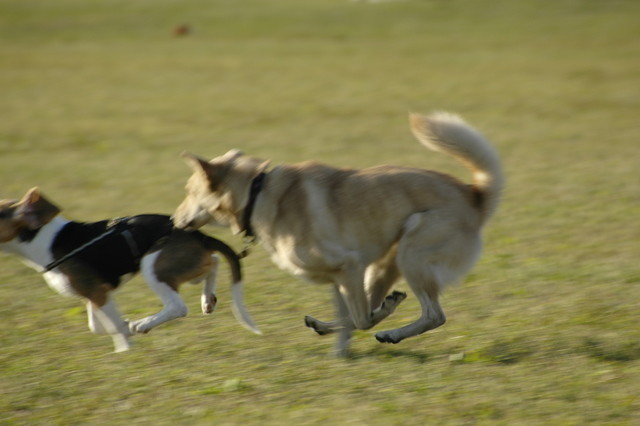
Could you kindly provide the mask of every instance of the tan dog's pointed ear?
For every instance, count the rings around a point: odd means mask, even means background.
[[[41,193],[38,187],[34,187],[28,191],[18,205],[15,218],[26,226],[31,229],[37,229],[48,223],[60,212],[59,208],[45,198]]]
[[[181,155],[196,173],[202,173],[204,177],[208,180],[210,188],[214,190],[219,187],[220,184],[226,175],[229,167],[227,164],[211,163],[196,155],[186,152]]]
[[[231,149],[221,157],[227,161],[233,161],[240,157],[244,155],[245,154],[241,151],[237,149]]]
[[[271,161],[269,160],[264,160],[258,167],[259,174],[260,173],[265,172],[269,167],[271,163]]]
[[[180,155],[188,165],[195,171],[204,170],[208,164],[206,160],[196,155],[186,151],[185,151]]]

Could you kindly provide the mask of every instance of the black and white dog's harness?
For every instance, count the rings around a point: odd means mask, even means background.
[[[133,239],[129,230],[128,229],[122,230],[118,230],[123,226],[116,226],[128,219],[128,217],[124,217],[111,220],[107,226],[108,230],[82,245],[76,248],[65,255],[46,265],[44,272],[47,272],[52,270],[73,257],[82,251],[117,232],[122,232],[122,235],[127,241],[133,254],[136,255],[139,251]]]
[[[160,240],[170,234],[173,229],[173,224],[169,216],[161,215],[140,215],[90,223],[70,222],[61,229],[54,239],[51,250],[55,260],[45,267],[46,272],[66,263],[65,267],[77,269],[90,268],[93,272],[98,274],[107,282],[115,286],[119,284],[122,276],[139,271],[141,258],[146,253]]]

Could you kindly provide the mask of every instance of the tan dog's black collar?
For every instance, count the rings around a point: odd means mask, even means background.
[[[259,174],[252,180],[250,189],[249,198],[243,214],[242,223],[243,229],[246,237],[251,238],[255,237],[253,229],[251,225],[251,218],[257,197],[263,187],[264,180],[267,174],[263,172]]]

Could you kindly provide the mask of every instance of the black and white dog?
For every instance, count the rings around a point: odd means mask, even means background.
[[[146,333],[161,323],[187,315],[187,307],[177,292],[180,284],[189,281],[196,282],[204,280],[201,302],[203,314],[210,314],[216,306],[215,286],[218,258],[216,252],[222,254],[229,262],[232,275],[233,312],[238,320],[251,331],[260,334],[244,305],[239,257],[230,247],[221,241],[196,231],[185,231],[174,228],[170,217],[163,215],[140,215],[90,223],[74,222],[61,217],[59,208],[45,198],[37,188],[33,188],[20,200],[0,200],[0,250],[18,254],[43,275],[49,286],[61,294],[80,297],[86,300],[89,328],[93,333],[111,335],[117,353],[130,349],[129,336],[138,333]],[[164,307],[159,313],[131,322],[122,319],[110,292],[112,292],[139,270],[150,287],[162,300]]]

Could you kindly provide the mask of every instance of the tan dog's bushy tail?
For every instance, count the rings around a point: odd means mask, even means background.
[[[420,142],[431,150],[445,153],[454,157],[460,161],[471,170],[473,177],[473,186],[482,194],[483,204],[483,218],[485,223],[496,210],[504,183],[504,178],[500,161],[497,153],[489,141],[476,130],[457,115],[443,112],[439,112],[428,116],[417,114],[410,114],[411,131]]]

